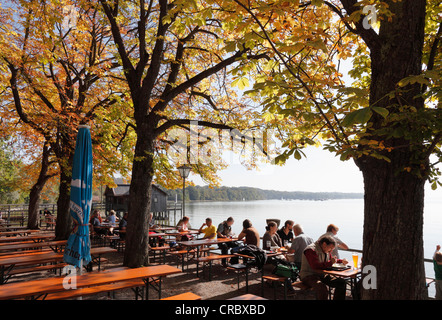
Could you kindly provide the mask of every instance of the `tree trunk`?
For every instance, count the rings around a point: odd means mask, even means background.
[[[39,216],[38,209],[40,201],[40,198],[41,192],[44,186],[44,183],[42,184],[38,182],[31,188],[29,199],[28,213],[28,217],[27,228],[30,229],[38,229],[39,227]]]
[[[128,221],[126,235],[126,245],[124,259],[124,265],[130,267],[139,267],[148,264],[148,246],[149,242],[148,233],[148,227],[151,198],[151,187],[153,176],[153,154],[154,136],[151,134],[146,134],[146,131],[141,129],[137,133],[137,141],[135,151],[130,189],[128,216]]]
[[[425,179],[419,178],[412,173],[404,172],[398,174],[396,168],[390,164],[384,163],[380,160],[368,159],[361,166],[364,178],[365,192],[363,247],[363,266],[370,265],[376,268],[375,289],[363,290],[363,299],[423,299],[427,297],[425,285],[425,279],[423,243],[423,223],[424,189]]]
[[[393,138],[380,135],[372,135],[370,139],[383,140],[385,147],[391,147],[393,151],[382,153],[392,161],[388,162],[365,156],[355,160],[364,176],[365,196],[363,247],[363,266],[370,265],[376,267],[376,289],[364,289],[362,297],[366,299],[426,299],[423,245],[423,223],[424,187],[428,172],[428,160],[423,143],[417,138],[407,139],[403,137]],[[370,106],[387,108],[391,114],[404,112],[400,108],[405,105],[414,107],[418,110],[424,109],[424,101],[417,97],[421,90],[418,84],[408,86],[394,98],[390,98],[385,95],[395,91],[398,81],[410,75],[421,74],[425,16],[425,0],[404,0],[396,3],[388,1],[394,16],[392,22],[382,21],[379,33],[379,48],[371,51],[372,76],[370,90]],[[372,119],[372,129],[366,131],[375,134],[375,130],[384,128],[383,118],[376,114]],[[400,128],[407,132],[418,130],[410,122],[405,125],[388,123],[389,129]]]
[[[47,181],[51,176],[48,176],[47,174],[49,167],[49,149],[47,145],[43,146],[41,167],[38,179],[31,189],[29,198],[28,217],[28,222],[27,227],[30,229],[38,229],[38,217],[39,219],[38,209],[40,201],[41,193]]]
[[[57,240],[67,240],[72,232],[72,218],[70,214],[70,196],[71,174],[65,173],[67,172],[65,168],[61,168],[60,179],[59,192],[59,196],[57,202],[57,214],[55,231],[55,235]]]

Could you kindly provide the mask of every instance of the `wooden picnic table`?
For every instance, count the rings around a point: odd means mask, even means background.
[[[25,254],[16,255],[18,254],[3,256],[0,257],[0,285],[4,285],[8,281],[10,277],[10,273],[14,267],[19,266],[26,266],[42,264],[53,263],[63,261],[63,253],[59,252],[49,251],[41,251],[43,252]],[[112,252],[116,252],[118,250],[108,247],[97,247],[95,248],[91,248],[90,252],[92,261],[97,262],[99,271],[101,268],[100,261],[101,255]]]
[[[238,241],[238,239],[236,238],[217,238],[215,239],[204,239],[194,240],[184,241],[180,241],[177,243],[188,248],[195,247],[197,248],[197,257],[199,257],[199,248],[206,245],[207,246],[215,244],[225,243],[229,242]]]
[[[180,269],[167,265],[154,266],[135,268],[122,268],[110,269],[106,271],[102,271],[92,272],[80,275],[76,275],[76,289],[68,289],[71,290],[77,290],[83,288],[139,279],[143,280],[146,286],[146,299],[148,299],[148,286],[154,283],[149,281],[149,278],[159,278],[158,287],[153,287],[159,292],[159,299],[161,299],[161,283],[162,277],[174,274],[181,273]],[[16,299],[21,298],[37,298],[41,296],[45,296],[52,293],[62,292],[66,290],[63,284],[65,277],[54,277],[44,279],[22,282],[18,282],[2,285],[0,292],[0,300]]]
[[[187,231],[182,231],[170,232],[166,232],[166,235],[169,236],[180,236],[187,235],[198,234],[200,233],[196,230],[189,230]]]
[[[40,232],[40,230],[38,229],[24,229],[24,230],[6,231],[0,231],[0,237],[5,237],[22,234],[23,235],[27,235],[31,233]]]
[[[238,239],[236,238],[217,238],[213,239],[202,239],[196,240],[182,241],[176,242],[179,244],[185,247],[187,247],[188,252],[191,248],[196,247],[197,252],[196,253],[196,258],[200,258],[200,247],[205,246],[209,246],[215,244],[225,243],[229,242],[238,241]],[[197,259],[197,276],[198,274],[198,269],[199,265]]]
[[[248,276],[250,267],[248,263],[244,263],[239,266],[242,266],[245,271],[246,285],[246,293],[248,293]],[[275,257],[284,254],[284,252],[278,251],[277,252],[265,250],[265,251],[267,258],[271,257]],[[255,260],[255,258],[256,257],[238,253],[234,253],[234,255],[240,257],[244,259]],[[261,283],[262,289],[263,287],[264,268],[264,266],[261,269]],[[261,294],[263,295],[263,289]]]
[[[0,252],[20,250],[49,247],[50,248],[54,251],[57,252],[61,246],[65,246],[67,242],[67,240],[58,240],[56,241],[49,241],[34,243],[36,242],[29,242],[17,243],[0,245]]]
[[[345,270],[315,270],[319,273],[323,273],[322,274],[331,276],[335,278],[340,278],[345,280],[346,282],[350,287],[352,294],[354,288],[357,281],[360,277],[363,271],[359,268],[356,269],[352,267],[349,268]]]
[[[0,232],[10,231],[19,230],[27,230],[30,229],[26,226],[11,226],[13,225],[6,226],[0,225]]]
[[[15,242],[30,241],[38,242],[43,241],[49,239],[53,239],[55,238],[55,234],[51,233],[52,234],[34,234],[26,236],[8,237],[0,237],[0,244],[11,242]]]
[[[177,230],[177,227],[156,227],[152,228],[149,228],[149,231],[162,231]]]

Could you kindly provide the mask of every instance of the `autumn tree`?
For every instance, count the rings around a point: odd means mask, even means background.
[[[56,159],[56,166],[59,176],[59,190],[57,209],[56,238],[65,239],[70,235],[72,229],[69,211],[71,175],[77,128],[81,124],[93,124],[94,158],[98,164],[107,163],[101,170],[102,174],[125,166],[117,165],[118,149],[111,148],[112,143],[117,144],[120,139],[118,131],[124,123],[125,108],[129,106],[124,101],[124,93],[118,83],[118,78],[112,77],[111,69],[119,66],[113,62],[117,59],[107,51],[112,47],[110,33],[100,21],[100,14],[86,1],[16,1],[7,9],[9,20],[1,28],[1,47],[2,71],[7,75],[9,84],[4,84],[2,111],[2,117],[15,119],[30,128],[21,132],[23,139],[28,134],[40,136],[42,152],[40,177],[31,192],[30,210],[35,214],[40,192],[47,176],[45,172],[49,155]],[[117,105],[119,110],[119,117],[110,128],[108,116]],[[31,216],[30,221],[35,221],[35,217]]]
[[[257,48],[267,47],[272,53],[272,64],[264,65],[249,94],[263,101],[263,116],[283,133],[285,150],[277,159],[282,162],[292,155],[299,159],[302,155],[302,147],[322,141],[325,149],[334,152],[344,160],[353,159],[363,174],[365,190],[364,205],[363,265],[376,267],[376,289],[363,288],[362,295],[363,299],[421,299],[426,297],[423,245],[424,184],[429,180],[436,188],[440,173],[436,166],[441,160],[442,125],[440,104],[441,86],[441,7],[438,1],[411,0],[375,1],[358,1],[354,0],[330,1],[249,1],[234,0],[236,5],[228,7],[249,18],[248,38],[253,39]],[[348,72],[355,80],[352,84],[344,83],[341,61],[352,58],[352,67]]]
[[[246,104],[237,98],[230,87],[231,78],[224,76],[229,67],[244,61],[261,57],[259,53],[249,56],[249,50],[239,34],[227,33],[219,11],[220,7],[212,1],[157,0],[123,1],[111,1],[101,0],[100,3],[107,18],[117,48],[124,77],[128,86],[133,107],[134,129],[136,136],[130,190],[128,224],[124,265],[134,267],[148,263],[148,215],[150,208],[151,185],[156,165],[164,166],[170,172],[174,169],[175,177],[179,176],[166,157],[154,157],[155,152],[163,143],[167,143],[167,132],[174,128],[183,128],[187,133],[191,132],[191,120],[198,121],[197,136],[202,127],[221,129],[241,128],[241,119],[250,119]],[[190,155],[185,153],[183,162],[190,161]],[[243,128],[250,125],[246,120],[242,120]],[[194,168],[202,164],[196,160]],[[176,143],[172,137],[169,142]],[[234,50],[225,50],[229,46]]]

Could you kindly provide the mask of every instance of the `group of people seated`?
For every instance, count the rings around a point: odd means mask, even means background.
[[[295,223],[291,220],[287,220],[279,230],[278,225],[275,221],[269,221],[266,227],[266,231],[262,237],[262,249],[278,251],[285,247],[287,255],[281,257],[292,263],[298,268],[300,280],[306,285],[315,289],[317,299],[327,299],[328,295],[328,291],[327,286],[335,287],[334,299],[345,299],[346,284],[344,280],[339,278],[333,279],[329,276],[326,276],[318,271],[327,269],[331,267],[336,263],[348,264],[347,259],[339,259],[339,254],[338,249],[348,250],[348,246],[337,237],[338,227],[333,224],[328,225],[325,233],[316,240],[305,234],[301,225]],[[198,231],[204,234],[203,239],[225,238],[235,236],[232,232],[233,218],[229,218],[220,223],[217,229],[213,224],[212,219],[208,218],[201,226]],[[244,219],[241,233],[237,236],[237,240],[243,240],[244,245],[253,245],[260,247],[260,236],[258,230],[254,227],[249,219]],[[218,244],[222,254],[227,254],[229,250],[239,245],[236,241]],[[189,217],[184,217],[177,225],[178,229],[184,231],[189,229]],[[187,235],[182,241],[190,239]],[[225,259],[222,264],[226,264]]]
[[[118,219],[114,210],[110,210],[109,214],[104,220],[101,216],[99,210],[94,210],[90,218],[90,223],[93,229],[94,233],[100,236],[110,235],[114,235],[116,232],[117,221],[118,223],[118,231],[125,230],[127,225],[127,212],[125,212],[122,218]],[[121,239],[124,237],[124,234],[119,233]],[[103,223],[108,224],[105,229]]]

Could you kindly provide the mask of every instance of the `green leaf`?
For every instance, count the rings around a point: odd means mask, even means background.
[[[368,122],[372,115],[373,114],[370,108],[364,108],[359,110],[355,118],[356,123],[360,123],[363,124]]]
[[[346,116],[342,122],[342,125],[346,127],[351,126],[355,124],[363,124],[368,122],[371,117],[373,113],[370,109],[371,108],[361,108],[363,109],[356,110],[350,113]]]
[[[386,108],[378,107],[371,107],[371,109],[380,115],[385,119],[388,116],[389,112]]]

